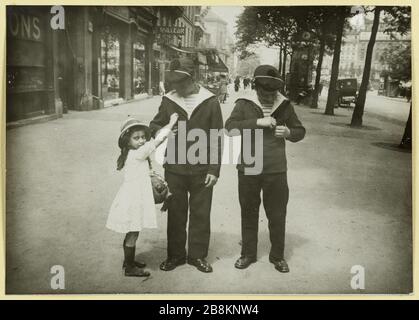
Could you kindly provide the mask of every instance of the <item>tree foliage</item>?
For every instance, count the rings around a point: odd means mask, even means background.
[[[260,65],[260,61],[259,57],[255,54],[253,54],[239,61],[237,68],[237,74],[241,76],[247,76],[252,74],[255,68],[259,65]]]
[[[403,43],[399,43],[397,44],[392,44],[385,48],[380,58],[380,62],[387,67],[387,70],[383,72],[382,76],[389,76],[394,79],[405,81],[411,80],[411,47],[410,43],[405,44]]]
[[[379,24],[384,23],[385,27],[384,32],[396,38],[395,34],[405,35],[410,29],[411,21],[410,23],[411,12],[411,8],[406,6],[402,7],[390,6],[376,6],[374,9],[374,23],[371,32],[371,36],[368,44],[362,81],[358,94],[358,96],[351,121],[351,127],[360,127],[363,123],[363,116],[370,73],[372,60],[372,51],[376,41],[376,36]],[[396,67],[395,71],[401,71],[401,65],[396,63],[393,67]],[[380,13],[383,13],[383,18],[380,23]],[[405,64],[409,65],[410,58]]]
[[[293,35],[297,29],[296,21],[290,15],[290,7],[259,7],[254,6],[250,7],[246,7],[243,13],[241,14],[236,22],[237,29],[236,34],[238,41],[236,45],[237,50],[241,52],[247,53],[247,48],[253,44],[263,44],[269,46],[289,47],[289,45]]]
[[[384,22],[385,26],[384,32],[391,35],[397,34],[404,35],[411,30],[411,7],[407,6],[385,6],[381,7],[384,13],[383,24]]]
[[[333,50],[336,37],[336,31],[338,23],[341,19],[340,7],[332,6],[283,6],[267,7],[264,6],[260,7],[246,7],[244,11],[239,17],[236,23],[237,27],[236,35],[238,39],[236,46],[237,51],[241,52],[241,58],[249,56],[249,46],[256,44],[262,44],[268,46],[279,47],[282,55],[279,60],[283,63],[282,74],[285,77],[286,56],[291,54],[295,50],[307,47],[318,56],[313,107],[317,107],[317,99],[319,87],[322,60],[324,53],[329,53]],[[295,94],[296,88],[291,88],[291,91]]]

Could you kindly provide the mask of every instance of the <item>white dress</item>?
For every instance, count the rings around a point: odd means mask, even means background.
[[[157,228],[156,215],[156,209],[153,196],[151,181],[149,174],[149,166],[147,158],[155,149],[155,145],[152,141],[148,141],[142,146],[136,150],[130,150],[127,157],[124,167],[124,180],[111,206],[106,225],[107,228],[120,233],[125,233],[133,231],[140,231],[144,228]]]

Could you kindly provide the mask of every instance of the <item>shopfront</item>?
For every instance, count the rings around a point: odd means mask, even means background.
[[[33,7],[11,6],[7,8],[7,76],[6,121],[8,122],[55,113],[54,79],[53,76],[54,68],[52,38],[52,32],[49,26],[50,15],[48,11],[49,7]]]
[[[84,111],[101,108],[111,105],[117,100],[132,100],[138,92],[149,94],[150,81],[148,76],[150,54],[149,53],[152,34],[153,15],[144,8],[133,7],[69,6],[66,9],[66,29],[61,39],[60,50],[60,72],[64,89],[62,97],[69,109]]]

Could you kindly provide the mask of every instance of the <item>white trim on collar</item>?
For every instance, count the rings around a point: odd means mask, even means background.
[[[179,96],[175,90],[172,90],[165,95],[165,97],[176,103],[177,105],[186,111],[185,102],[184,103],[184,98]],[[202,103],[202,102],[215,95],[205,88],[200,85],[198,85],[200,89],[197,95],[196,100],[196,106],[197,106]]]
[[[246,94],[238,99],[243,99],[251,101],[261,108],[262,110],[263,108],[263,107],[258,98],[257,94],[255,90],[250,91],[252,92]],[[272,108],[271,114],[273,114],[282,103],[286,100],[289,100],[279,92],[277,92],[277,97],[274,102]]]

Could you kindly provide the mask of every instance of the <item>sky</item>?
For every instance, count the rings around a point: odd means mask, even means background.
[[[240,6],[213,6],[212,5],[211,10],[215,13],[222,19],[227,22],[227,25],[228,31],[232,38],[235,39],[234,34],[236,27],[235,29],[236,20],[237,18],[244,9],[244,7]]]
[[[237,18],[242,12],[245,8],[242,6],[211,6],[211,10],[216,14],[222,19],[227,22],[227,26],[228,32],[234,41],[236,40],[234,33],[236,30],[236,26],[235,28]],[[261,47],[257,52],[260,58],[262,64],[273,64],[277,63],[278,57],[278,49],[270,49],[265,47]]]

